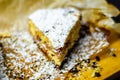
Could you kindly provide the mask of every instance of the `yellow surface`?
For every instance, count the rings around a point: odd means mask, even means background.
[[[102,68],[103,68],[101,72],[99,73],[101,73],[101,77],[93,77],[95,78],[92,77],[93,71],[94,70],[89,70],[83,73],[83,74],[80,78],[80,80],[87,80],[85,79],[92,80],[102,80],[112,75],[118,71],[120,71],[120,61],[119,63],[120,59],[120,38],[119,40],[113,43],[112,43],[110,47],[117,49],[119,50],[116,52],[117,57],[109,56],[107,55],[109,54],[105,54],[100,57],[102,58],[101,61],[99,63]]]
[[[101,73],[101,77],[94,77],[92,76],[94,72],[94,69],[92,68],[88,70],[88,68],[86,71],[82,72],[79,73],[80,77],[76,77],[73,79],[71,80],[102,80],[107,78],[119,71],[120,71],[120,37],[118,36],[114,36],[117,34],[115,34],[111,36],[110,41],[111,42],[109,48],[113,48],[117,50],[115,51],[116,57],[111,56],[113,55],[108,55],[108,53],[106,51],[99,54],[98,55],[100,58],[100,62],[99,60],[98,64],[100,67],[101,68],[102,68],[100,72]],[[93,61],[95,61],[95,59],[90,60]],[[66,79],[69,80],[69,79],[70,78]]]

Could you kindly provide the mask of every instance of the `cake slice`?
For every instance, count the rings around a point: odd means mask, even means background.
[[[94,27],[92,23],[92,25],[90,24],[86,24],[82,25],[82,26],[80,30],[80,37],[76,43],[76,45],[72,49],[69,56],[67,56],[66,63],[64,63],[63,68],[66,70],[70,70],[74,72],[74,69],[80,69],[80,67],[90,67],[88,60],[89,62],[89,59],[93,60],[96,56],[100,55],[101,57],[101,54],[104,55],[103,53],[105,53],[106,49],[107,51],[110,44],[108,41],[109,35],[110,37],[110,32],[107,30],[103,28]]]
[[[3,57],[2,59],[0,58],[1,61],[0,62],[2,62],[0,66],[0,72],[1,74],[5,74],[6,78],[7,77],[9,78],[6,80],[9,80],[11,78],[14,80],[29,80],[30,77],[33,77],[34,74],[37,73],[41,66],[42,62],[47,62],[47,59],[43,56],[42,52],[38,49],[38,47],[34,42],[33,37],[29,34],[31,33],[25,32],[15,32],[11,33],[10,37],[5,38],[1,38],[0,41],[0,55],[1,53],[0,57],[4,56]]]
[[[43,51],[45,55],[48,59],[53,61],[56,65],[60,66],[65,57],[70,49],[71,49],[75,42],[78,38],[79,37],[80,23],[80,12],[77,10],[73,8],[58,8],[56,9],[42,9],[35,12],[29,16],[29,28],[31,33],[34,37],[39,46],[39,48]]]
[[[4,37],[0,38],[0,80],[55,80],[59,78],[62,79],[66,76],[64,76],[65,72],[63,72],[56,67],[56,66],[52,61],[48,61],[48,60],[42,53],[35,42],[34,41],[33,37],[29,32],[25,31],[15,31],[9,34],[11,35],[8,37]]]

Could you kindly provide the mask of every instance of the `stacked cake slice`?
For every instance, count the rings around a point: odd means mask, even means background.
[[[78,38],[79,37],[80,23],[80,15],[79,11],[73,8],[68,8],[62,9],[64,8],[59,8],[57,9],[45,9],[39,10],[33,13],[33,14],[29,16],[29,23],[30,31],[34,37],[39,46],[39,47],[43,52],[48,59],[53,61],[56,65],[60,66],[61,64],[68,52],[73,46],[75,42]]]

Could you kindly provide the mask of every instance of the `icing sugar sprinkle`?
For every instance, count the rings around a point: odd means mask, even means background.
[[[84,36],[84,37],[79,39],[78,42],[70,54],[71,55],[67,58],[67,62],[63,65],[65,67],[62,67],[66,70],[70,70],[71,69],[80,62],[80,61],[89,59],[91,55],[92,56],[94,54],[96,54],[100,52],[106,48],[106,46],[107,48],[109,44],[107,40],[107,36],[98,28],[95,28],[96,31],[90,34],[84,34]],[[84,32],[84,31],[83,29],[83,34]]]
[[[38,48],[37,44],[34,41],[33,37],[27,32],[14,32],[10,38],[4,38],[0,39],[0,44],[4,45],[1,47],[0,48],[0,79],[4,79],[3,78],[6,80],[8,79],[8,77],[12,79],[19,79],[19,80],[23,79],[36,80],[36,79],[41,80],[53,80],[57,79],[64,80],[65,78],[64,74],[68,72],[77,64],[82,60],[90,58],[90,56],[96,53],[98,53],[103,49],[109,45],[108,41],[107,43],[107,38],[104,33],[97,28],[96,27],[96,32],[94,32],[91,34],[85,34],[85,37],[79,39],[76,45],[73,49],[69,56],[67,57],[67,61],[66,63],[61,66],[63,66],[62,69],[58,69],[52,62],[53,61],[48,61],[42,53]],[[8,75],[5,75],[6,74]]]
[[[49,79],[53,80],[56,76],[57,77],[61,76],[57,74],[59,74],[59,71],[52,62],[47,60],[43,55],[41,51],[40,52],[37,46],[34,42],[33,38],[31,36],[28,32],[22,32],[18,33],[13,33],[11,37],[9,38],[5,38],[0,40],[0,43],[4,44],[3,45],[3,46],[0,51],[3,51],[1,52],[0,53],[1,54],[0,57],[1,57],[0,60],[1,61],[0,64],[4,63],[0,69],[0,73],[3,74],[3,73],[7,74],[7,76],[13,79],[17,79],[15,78],[22,79],[31,79],[33,80],[38,78],[43,79],[51,78]]]

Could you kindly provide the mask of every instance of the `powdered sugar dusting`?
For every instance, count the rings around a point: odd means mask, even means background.
[[[29,16],[29,19],[35,24],[37,28],[43,32],[50,40],[52,42],[53,46],[55,49],[59,49],[59,48],[64,46],[66,40],[71,30],[75,25],[76,23],[79,19],[80,14],[78,10],[73,8],[68,8],[62,9],[64,8],[60,8],[56,9],[42,9],[35,12]],[[80,27],[79,25],[78,27]]]
[[[64,67],[66,70],[70,70],[71,69],[78,63],[83,60],[86,60],[90,58],[90,56],[93,56],[91,55],[96,54],[102,51],[103,49],[104,51],[104,48],[108,47],[109,44],[107,40],[107,37],[100,29],[96,28],[96,32],[94,32],[91,34],[85,34],[85,37],[84,38],[80,38],[77,44],[73,50],[70,54],[70,56],[68,58],[67,63],[65,63]]]
[[[79,62],[85,59],[89,59],[92,54],[98,53],[103,49],[109,45],[108,41],[107,43],[107,38],[104,33],[97,28],[96,27],[96,32],[94,32],[91,34],[85,34],[85,37],[79,39],[76,46],[75,46],[70,54],[67,58],[67,62],[64,64],[62,69],[57,68],[56,65],[53,64],[52,61],[48,61],[42,53],[41,50],[40,52],[36,43],[34,43],[33,37],[27,32],[23,32],[17,33],[19,32],[12,33],[12,36],[9,38],[4,38],[0,40],[0,44],[1,42],[3,45],[3,47],[0,47],[0,64],[3,64],[1,65],[0,66],[0,73],[3,74],[7,74],[6,79],[8,75],[8,77],[14,79],[16,78],[21,79],[27,79],[32,80],[36,79],[41,80],[53,80],[57,78],[57,79],[64,80],[65,78],[64,74],[68,72],[73,68],[74,68],[76,64],[81,63]],[[5,75],[0,75],[0,79],[1,77],[1,76],[5,78]]]
[[[5,73],[6,74],[11,78],[16,79],[14,78],[23,79],[33,79],[31,78],[35,79],[39,77],[41,78],[39,79],[45,79],[49,78],[53,80],[54,78],[58,77],[59,73],[59,71],[52,62],[47,60],[44,56],[41,51],[40,52],[37,46],[34,42],[33,38],[31,36],[28,32],[21,32],[19,33],[12,33],[12,36],[9,38],[5,38],[0,40],[0,41],[3,45],[2,50],[0,50],[2,54],[0,56],[2,60],[1,61],[3,62],[0,62],[1,64],[4,63],[4,64],[1,69],[0,67],[0,72],[1,74]]]

